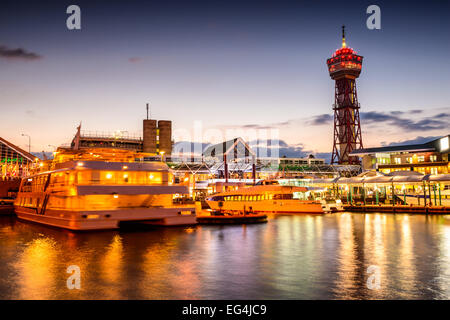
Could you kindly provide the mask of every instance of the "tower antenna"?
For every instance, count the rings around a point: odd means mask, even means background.
[[[342,48],[345,48],[346,47],[345,34],[345,25],[343,25],[342,28]]]
[[[147,121],[149,118],[149,103],[147,103],[146,105],[147,117]]]

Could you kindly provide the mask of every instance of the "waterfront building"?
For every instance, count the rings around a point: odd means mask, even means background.
[[[168,120],[163,120],[145,119],[143,122],[143,136],[135,135],[131,134],[126,131],[116,131],[112,133],[104,132],[80,130],[80,126],[70,145],[71,148],[115,148],[138,152],[142,152],[155,155],[161,155],[170,156],[172,152],[172,122]]]
[[[29,166],[34,164],[37,159],[35,156],[10,142],[0,137],[0,177],[2,180],[15,178],[19,178],[27,174]]]
[[[314,165],[324,165],[325,163],[325,159],[317,158],[311,155],[311,156],[304,158],[289,158],[285,157],[279,158],[278,163],[279,161],[279,165],[283,166],[296,165],[304,166],[305,165],[309,166]]]
[[[423,174],[445,174],[450,173],[450,164],[449,160],[450,150],[450,135],[421,144],[402,145],[368,148],[353,151],[350,155],[355,156],[362,157],[362,165],[364,170],[375,170],[384,173],[388,173],[398,171],[416,171]]]
[[[71,147],[75,147],[77,137],[79,140],[78,148],[115,148],[124,149],[132,151],[142,152],[143,148],[143,142],[142,137],[136,136],[131,135],[125,132],[119,131],[113,133],[93,131],[80,131],[79,138],[78,138],[76,134],[71,143]]]
[[[168,156],[171,155],[172,151],[173,144],[172,139],[172,122],[168,120],[164,120],[145,119],[143,122],[143,142],[142,151],[147,153],[151,153],[164,155]]]

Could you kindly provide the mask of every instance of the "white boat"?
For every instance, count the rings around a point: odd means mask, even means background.
[[[132,152],[121,150],[92,149],[83,151],[61,150],[50,165],[51,170],[43,171],[32,175],[22,180],[18,195],[14,203],[15,211],[18,218],[57,227],[75,230],[115,229],[125,222],[140,222],[149,224],[168,225],[187,225],[196,223],[195,206],[173,205],[173,198],[175,194],[185,194],[189,192],[186,186],[172,184],[172,175],[167,165],[162,162],[146,162],[136,161]]]
[[[244,212],[251,212],[296,213],[315,213],[319,214],[328,213],[334,211],[331,206],[336,206],[336,201],[332,204],[324,200],[313,199],[311,191],[306,187],[284,186],[280,185],[275,181],[262,181],[260,185],[256,185],[251,187],[246,187],[236,190],[219,193],[207,197],[206,201],[212,210],[217,211]]]

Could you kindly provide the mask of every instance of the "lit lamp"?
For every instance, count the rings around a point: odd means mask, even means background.
[[[161,158],[161,162],[163,162],[165,152],[163,151],[160,152]]]

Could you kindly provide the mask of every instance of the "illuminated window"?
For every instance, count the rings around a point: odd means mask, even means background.
[[[425,157],[423,156],[418,156],[418,162],[424,162],[425,161]]]
[[[396,164],[401,164],[401,158],[394,158],[395,165]]]
[[[449,149],[450,145],[449,137],[447,137],[449,136],[445,137],[441,139],[440,140],[440,150],[441,152]]]
[[[437,155],[430,155],[430,162],[434,162],[437,161]]]

